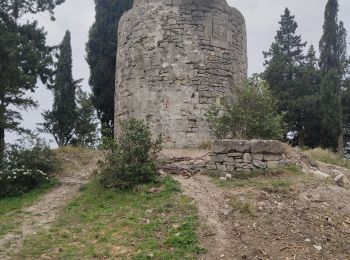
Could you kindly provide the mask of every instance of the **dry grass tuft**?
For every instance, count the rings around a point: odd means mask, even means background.
[[[305,153],[311,157],[311,159],[318,161],[343,167],[350,169],[350,160],[340,157],[339,155],[329,150],[327,150],[320,148],[315,148],[317,149],[308,150],[303,152]]]

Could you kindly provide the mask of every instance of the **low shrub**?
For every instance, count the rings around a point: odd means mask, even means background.
[[[101,164],[101,183],[108,188],[129,189],[139,184],[147,183],[156,181],[159,175],[157,168],[157,154],[160,153],[162,140],[161,136],[153,143],[151,133],[149,126],[143,121],[134,119],[130,119],[120,123],[121,125],[121,129],[117,140],[104,140],[104,141],[105,159]]]
[[[244,86],[235,93],[236,99],[232,102],[228,102],[228,100],[224,100],[223,104],[213,106],[207,113],[208,120],[213,134],[216,138],[223,139],[223,138],[264,139],[282,139],[285,127],[281,116],[277,112],[276,100],[271,94],[268,83],[258,78],[249,79]]]
[[[32,190],[45,183],[50,181],[53,173],[59,169],[59,163],[57,158],[54,153],[50,150],[49,146],[39,139],[35,139],[30,147],[26,147],[15,145],[10,146],[6,151],[4,160],[0,166],[0,197],[20,195],[24,193]]]
[[[7,151],[7,164],[12,168],[19,168],[24,167],[31,170],[38,170],[42,171],[46,173],[52,173],[58,171],[60,166],[57,156],[55,154],[46,143],[39,139],[34,142],[34,144],[28,147],[23,147],[16,145],[12,145]]]
[[[25,168],[24,166],[20,168],[5,168],[0,171],[0,197],[15,195],[19,195],[29,191],[40,185],[45,182],[49,181],[49,175],[40,170],[36,170]]]

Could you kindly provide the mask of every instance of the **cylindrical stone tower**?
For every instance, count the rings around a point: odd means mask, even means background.
[[[154,135],[163,134],[164,141],[167,147],[197,147],[209,142],[211,138],[210,131],[207,121],[206,114],[211,105],[220,102],[224,98],[232,98],[234,89],[238,87],[247,74],[247,64],[246,31],[244,18],[238,10],[227,5],[226,0],[134,0],[134,7],[123,16],[119,24],[119,36],[117,60],[115,109],[116,134],[118,134],[118,121],[130,117],[146,120],[150,125]]]

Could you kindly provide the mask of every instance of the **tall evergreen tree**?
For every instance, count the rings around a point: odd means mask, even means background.
[[[89,82],[92,88],[93,96],[93,103],[97,111],[97,113],[103,127],[109,131],[102,131],[105,132],[110,132],[111,136],[113,135],[114,121],[114,103],[115,81],[118,26],[119,21],[123,13],[131,8],[134,0],[95,0],[95,8],[96,12],[95,21],[90,30],[89,35],[89,40],[86,46],[87,56],[87,61],[90,67],[91,74]]]
[[[328,0],[325,10],[325,19],[323,27],[323,35],[320,41],[319,47],[320,49],[320,66],[323,76],[322,78],[320,108],[322,120],[321,122],[322,134],[321,144],[326,147],[338,148],[338,153],[343,156],[343,149],[344,145],[343,136],[343,127],[342,88],[345,71],[347,65],[346,50],[347,52],[346,39],[347,33],[342,22],[338,22],[339,5],[337,0]]]
[[[300,96],[304,95],[303,90],[300,86],[300,80],[302,79],[303,71],[302,65],[305,58],[303,54],[303,50],[306,45],[301,39],[301,36],[295,34],[298,26],[294,16],[290,12],[288,8],[286,8],[284,13],[281,17],[280,28],[277,32],[275,39],[271,46],[269,51],[264,52],[265,62],[266,69],[264,73],[264,77],[271,87],[273,94],[277,97],[279,110],[283,114],[290,131],[294,131],[299,133],[304,131],[303,111],[297,102]]]
[[[40,12],[49,11],[53,20],[53,11],[56,5],[62,4],[65,0],[37,0],[15,1],[12,0],[8,1],[0,1],[0,161],[4,155],[5,141],[5,131],[22,131],[20,124],[22,119],[20,111],[35,107],[36,103],[26,93],[34,91],[39,77],[44,84],[51,76],[50,66],[52,65],[51,49],[46,44],[46,34],[43,28],[39,28],[36,21],[26,21],[23,15],[30,14],[35,14]]]
[[[52,89],[54,95],[54,99],[52,111],[47,111],[43,113],[43,115],[45,122],[43,125],[45,131],[53,135],[57,143],[60,147],[68,145],[73,137],[77,118],[75,94],[76,94],[76,87],[81,80],[77,81],[73,81],[72,70],[72,59],[71,36],[69,31],[67,31],[61,44],[60,44],[58,60],[55,75],[54,85]]]
[[[302,114],[303,130],[298,134],[300,146],[317,147],[319,146],[320,134],[320,123],[319,102],[319,98],[321,77],[321,73],[318,66],[318,60],[316,56],[315,46],[311,45],[305,57],[305,61],[302,66],[303,72],[302,79],[299,85],[299,87],[302,91],[299,96],[299,99],[296,101],[303,112]]]

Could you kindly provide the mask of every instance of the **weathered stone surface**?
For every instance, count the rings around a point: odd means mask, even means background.
[[[223,98],[233,99],[234,91],[246,77],[247,69],[246,31],[244,18],[238,10],[228,6],[226,0],[135,0],[133,8],[122,16],[119,24],[117,61],[115,110],[116,136],[119,132],[119,121],[128,118],[133,117],[146,120],[150,124],[153,135],[163,134],[165,145],[169,147],[188,147],[199,146],[210,141],[211,137],[206,115],[207,110],[212,104],[220,103]]]
[[[214,140],[212,143],[212,152],[215,153],[227,153],[234,152],[245,153],[250,152],[250,145],[249,141],[243,140],[219,139],[221,140]]]
[[[206,163],[206,168],[209,170],[216,170],[217,168],[216,164],[214,163],[208,163],[207,165]]]
[[[248,163],[250,163],[252,159],[252,157],[250,153],[245,153],[243,156],[243,162]]]
[[[282,155],[280,154],[264,154],[263,159],[265,161],[279,161],[283,159]]]
[[[337,184],[338,186],[348,189],[350,188],[350,182],[348,178],[343,174],[339,174],[339,176],[338,174],[334,180]]]
[[[232,157],[236,159],[239,158],[243,158],[243,154],[241,153],[228,153],[227,155],[230,157]]]
[[[227,166],[226,165],[218,164],[217,166],[217,170],[221,172],[226,172],[227,170]]]
[[[268,161],[267,164],[267,168],[271,169],[278,168],[279,164],[279,161]]]
[[[211,161],[215,162],[219,162],[221,163],[225,161],[227,157],[225,154],[215,154],[213,155],[214,154],[210,155]]]
[[[221,169],[221,172],[225,173],[227,172],[231,173],[240,172],[249,172],[255,169],[277,168],[286,161],[283,155],[283,144],[277,141],[263,140],[254,140],[250,141],[246,140],[214,140],[212,144],[212,157],[211,161],[216,165],[217,169]]]
[[[251,143],[251,152],[254,153],[260,153],[279,154],[283,154],[284,152],[284,148],[282,143],[278,141],[272,140],[252,140]]]
[[[232,172],[231,173],[235,171],[236,167],[233,165],[227,165],[227,168],[226,168],[228,172]]]
[[[262,161],[257,161],[253,160],[253,165],[255,168],[262,169],[266,169],[267,167],[267,163]]]
[[[264,155],[262,154],[252,154],[252,156],[253,160],[258,161],[262,161],[264,157]]]

